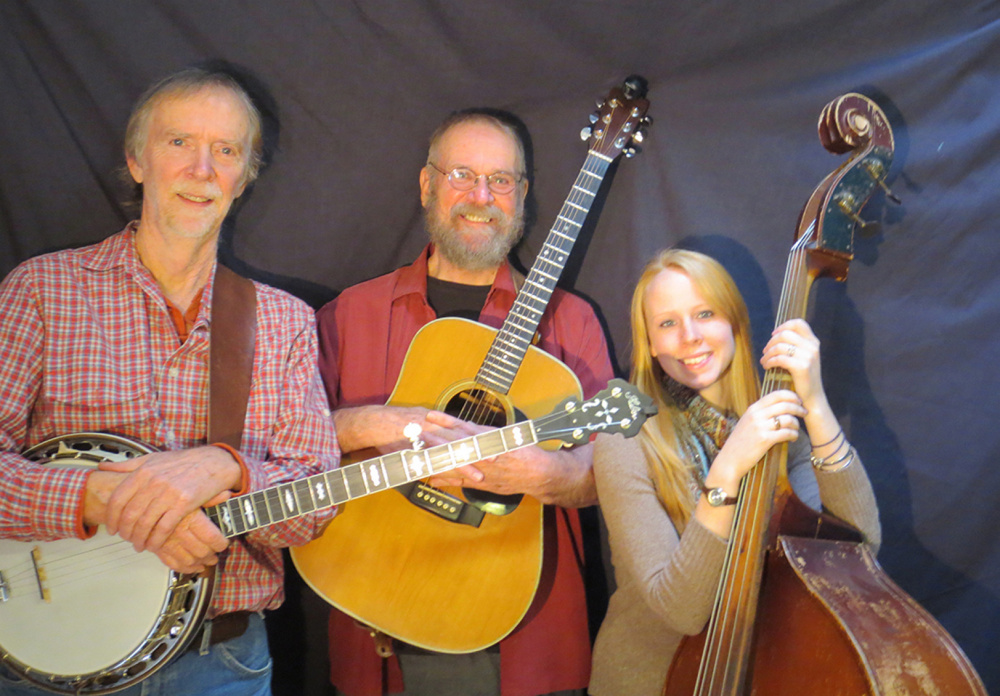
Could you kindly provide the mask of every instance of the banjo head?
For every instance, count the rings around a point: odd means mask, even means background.
[[[129,687],[155,672],[183,650],[199,626],[211,598],[214,574],[186,575],[169,570],[152,552],[136,553],[130,543],[107,533],[102,526],[90,540],[64,539],[48,542],[23,542],[0,539],[0,657],[5,665],[37,686],[59,694],[107,694]],[[156,451],[139,441],[101,433],[79,433],[46,440],[26,451],[23,456],[47,466],[95,467],[101,461],[122,461]]]

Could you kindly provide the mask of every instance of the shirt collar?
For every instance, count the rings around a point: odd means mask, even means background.
[[[135,246],[135,234],[138,228],[139,220],[133,220],[124,229],[90,248],[88,253],[82,258],[81,263],[83,267],[96,272],[105,272],[117,268],[123,268],[142,287],[154,297],[166,304],[158,285],[149,270],[142,264]],[[210,324],[211,301],[216,269],[219,264],[215,261],[207,282],[202,291],[199,310],[193,328]],[[179,308],[183,312],[188,308]]]

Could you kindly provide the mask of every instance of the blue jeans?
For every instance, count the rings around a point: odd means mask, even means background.
[[[270,686],[272,666],[263,617],[253,613],[246,632],[242,636],[211,646],[207,655],[200,655],[197,649],[189,650],[138,684],[120,692],[115,696],[271,696]],[[51,696],[51,692],[37,688],[0,666],[0,696]],[[58,637],[53,638],[53,649],[58,649]]]

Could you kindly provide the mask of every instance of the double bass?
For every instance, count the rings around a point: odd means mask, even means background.
[[[708,627],[699,635],[685,638],[672,659],[662,696],[897,696],[935,694],[942,696],[988,696],[966,654],[934,618],[885,574],[856,529],[837,519],[807,507],[792,492],[786,473],[787,443],[772,448],[761,462],[744,477],[721,578]],[[892,196],[884,182],[895,150],[892,131],[883,111],[865,96],[851,92],[828,103],[819,119],[819,137],[827,151],[852,155],[820,183],[802,210],[787,266],[775,324],[805,316],[809,291],[816,278],[846,279],[859,212],[879,186]],[[762,394],[791,386],[789,373],[774,368],[764,375]]]

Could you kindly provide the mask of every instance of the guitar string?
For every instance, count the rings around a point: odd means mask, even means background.
[[[559,265],[558,273],[561,274],[570,253],[560,245],[568,243],[571,249],[576,239],[581,222],[571,240],[567,240],[557,230],[568,225],[558,218],[546,238],[538,259],[525,280],[529,288],[544,287],[546,298],[540,298],[521,290],[505,324],[510,330],[502,329],[495,339],[497,350],[489,352],[481,372],[492,371],[501,375],[509,374],[512,363],[519,369],[525,353],[557,281],[545,277],[538,269],[539,264]],[[578,212],[586,217],[590,205],[582,198],[585,194],[577,190],[576,186],[583,186],[588,166],[600,165],[589,152],[587,160],[577,177],[576,182],[561,210],[560,216],[575,220]],[[485,394],[483,398],[470,400],[460,411],[459,417],[479,423],[487,421],[485,415],[490,409]],[[545,258],[551,248],[562,257],[562,261]],[[520,311],[521,306],[537,316],[536,320]],[[584,211],[576,211],[569,203],[588,208]],[[509,385],[516,376],[516,372],[503,380]],[[501,346],[515,344],[512,350]],[[504,357],[494,356],[494,352],[502,353]],[[597,176],[600,182],[604,176]],[[488,380],[482,379],[476,381],[483,382]]]
[[[533,335],[583,226],[602,183],[610,162],[603,162],[594,147],[588,149],[588,155],[562,207],[555,223],[550,229],[538,259],[529,272],[527,285],[544,287],[546,297],[542,299],[520,291],[510,315],[510,321],[504,324],[517,329],[520,336],[514,337],[518,345],[514,351],[498,348],[499,352],[505,353],[508,357],[519,356],[517,360],[503,361],[519,368],[532,337],[529,333]],[[473,399],[460,409],[459,417],[476,422],[485,422],[485,412],[490,408],[485,403],[485,399]],[[498,364],[499,358],[493,359],[491,349],[480,372],[491,370],[504,375],[509,370]],[[551,278],[545,277],[539,268],[540,264],[559,265],[558,272]],[[518,311],[521,305],[528,307],[537,315],[538,319],[524,316]],[[545,256],[551,247],[562,260],[551,260]],[[496,345],[506,342],[503,328],[495,340]],[[517,370],[506,380],[508,387],[502,392],[506,394],[516,375]],[[613,141],[621,136],[625,127],[623,123],[613,135]],[[588,177],[596,179],[596,186],[591,190]],[[560,245],[568,241],[569,251]],[[609,134],[605,132],[598,140],[606,139]],[[565,234],[571,226],[573,230],[570,235]],[[469,403],[476,404],[467,409]]]

